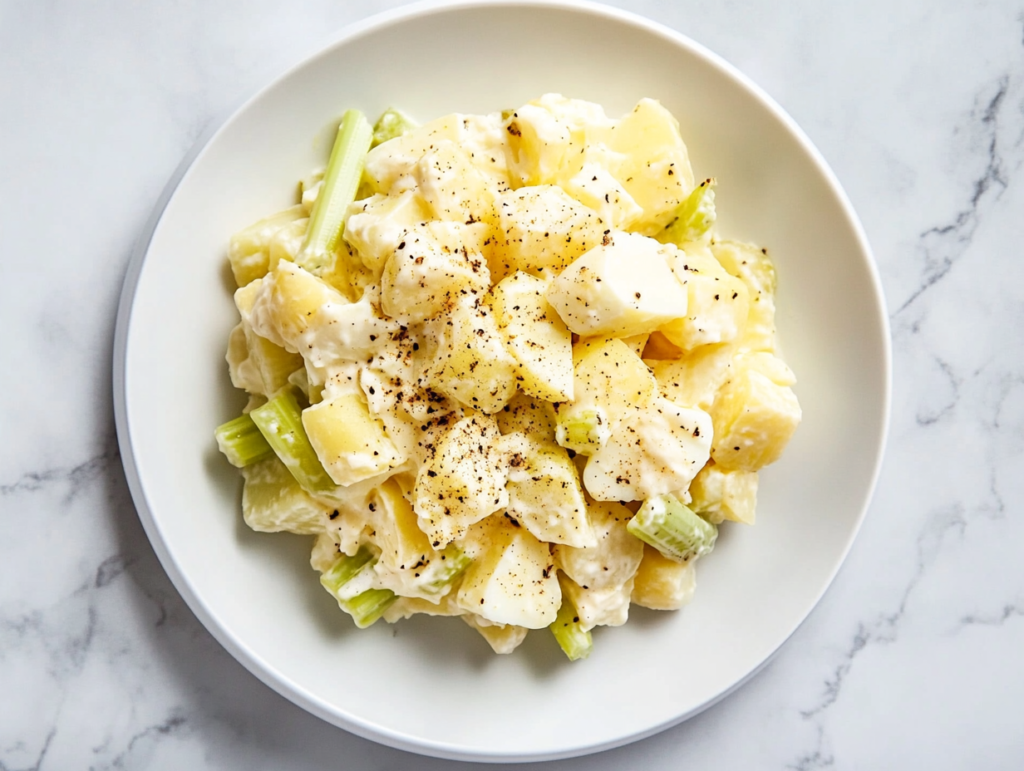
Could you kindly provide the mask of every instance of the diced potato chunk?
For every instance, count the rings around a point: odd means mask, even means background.
[[[486,292],[490,283],[485,257],[478,251],[471,249],[468,244],[472,243],[472,227],[488,228],[484,223],[469,224],[434,222],[411,228],[386,263],[381,279],[381,308],[389,316],[414,323],[436,316],[448,309],[456,298],[470,292]]]
[[[752,351],[738,354],[734,360],[734,366],[741,368],[745,367],[761,373],[774,383],[781,386],[790,386],[796,383],[796,378],[791,368],[780,358],[776,354],[765,351]]]
[[[459,606],[494,623],[515,625],[529,629],[539,629],[547,626],[554,621],[561,603],[561,592],[548,545],[540,542],[524,528],[514,526],[504,517],[491,517],[479,527],[486,529],[486,551],[470,565],[465,574],[458,595]]]
[[[678,280],[687,287],[688,301],[686,315],[663,326],[660,330],[670,342],[686,352],[702,345],[728,342],[737,338],[747,321],[749,308],[749,295],[747,287],[741,280],[728,274],[706,248],[694,246],[687,251],[676,251],[669,256],[669,263]]]
[[[324,532],[328,515],[326,509],[301,488],[292,475],[278,458],[274,457],[242,468],[244,480],[242,499],[242,510],[245,523],[252,529],[259,532],[288,532],[300,534],[315,534]]]
[[[738,278],[747,285],[750,298],[748,318],[737,344],[741,350],[764,351],[774,351],[776,338],[774,297],[776,289],[776,271],[766,252],[750,244],[731,241],[719,241],[711,245],[714,256],[729,274]]]
[[[348,209],[344,230],[344,239],[355,248],[364,265],[377,277],[381,275],[388,258],[395,252],[411,227],[431,219],[429,207],[421,195],[412,189],[394,195],[386,196],[378,194],[366,199],[353,202]]]
[[[432,386],[442,393],[464,405],[490,414],[502,409],[516,391],[517,362],[505,347],[504,338],[488,305],[475,296],[471,295],[456,303],[447,315],[436,320],[437,344],[433,360],[421,377],[422,384]]]
[[[294,263],[280,262],[276,268],[264,279],[254,300],[251,311],[251,326],[257,334],[293,352],[298,351],[300,337],[309,327],[313,318],[322,306],[328,303],[347,304],[348,300],[336,290]]]
[[[443,141],[459,141],[462,116],[457,114],[450,114],[429,122],[372,149],[367,155],[364,166],[364,175],[376,192],[387,194],[395,183],[407,175],[412,174],[418,161],[433,147]]]
[[[621,421],[650,404],[657,392],[657,384],[649,369],[621,339],[609,338],[581,341],[572,349],[575,361],[574,378],[575,401],[570,404],[559,404],[557,416],[557,440],[559,444],[578,453],[590,455],[602,446]]]
[[[518,432],[538,441],[555,441],[556,416],[554,406],[549,402],[542,400],[536,400],[519,391],[502,410],[496,413],[497,422],[502,434]]]
[[[565,190],[570,196],[593,211],[612,228],[626,231],[643,216],[643,211],[633,198],[608,168],[619,168],[625,157],[602,148],[600,153],[594,148],[588,148],[587,160],[579,171],[562,183]]]
[[[587,632],[597,626],[620,626],[628,620],[628,613],[634,582],[632,576],[622,584],[584,588],[569,579],[563,577],[561,583],[562,591],[572,602],[582,629]]]
[[[420,468],[413,494],[414,507],[420,527],[427,535],[434,549],[442,548],[452,541],[462,537],[469,526],[506,507],[508,502],[506,487],[508,468],[508,457],[500,441],[500,436],[495,419],[482,415],[473,415],[456,422],[439,441],[434,457]]]
[[[643,554],[643,542],[636,538],[626,530],[626,523],[634,516],[631,511],[620,503],[589,501],[587,507],[592,526],[597,538],[596,543],[588,547],[557,546],[553,548],[556,564],[574,582],[584,589],[596,589],[622,586],[635,574]]]
[[[551,184],[559,180],[567,168],[573,168],[576,157],[586,144],[588,133],[599,127],[610,127],[611,123],[599,105],[576,99],[568,99],[558,94],[547,94],[517,109],[508,121],[507,130],[509,137],[510,156],[509,171],[521,185]]]
[[[634,578],[632,602],[643,607],[656,610],[676,610],[691,602],[696,586],[695,573],[695,559],[680,563],[663,556],[657,549],[645,544],[643,558]]]
[[[791,388],[777,385],[762,373],[748,367],[738,371],[719,393],[711,410],[714,427],[715,440],[711,451],[717,465],[724,470],[755,471],[778,460],[801,420],[801,408]]]
[[[581,255],[602,242],[609,227],[591,210],[574,200],[556,186],[543,185],[523,188],[502,194],[496,201],[499,237],[492,261],[493,278],[498,279],[520,270],[545,278],[553,278]]]
[[[461,222],[483,221],[490,222],[494,221],[494,194],[485,176],[474,167],[467,153],[453,141],[441,141],[424,155],[417,164],[415,174],[419,191],[428,204],[435,218],[443,220]]]
[[[675,319],[685,316],[687,308],[687,291],[675,277],[666,260],[667,252],[676,248],[636,234],[615,232],[608,243],[593,248],[575,261],[553,281],[547,295],[548,300],[571,331],[583,336],[606,335],[624,337],[650,332]]]
[[[235,369],[240,377],[251,386],[257,386],[258,390],[247,389],[251,392],[271,396],[287,384],[291,374],[303,366],[302,357],[257,334],[251,327],[252,309],[264,279],[256,279],[235,292],[235,302],[242,318],[240,328],[246,351],[246,363],[237,362]],[[233,355],[237,358],[237,352]]]
[[[493,623],[481,616],[474,613],[466,613],[461,617],[467,624],[479,632],[481,636],[485,639],[495,653],[503,655],[510,653],[524,641],[530,629],[510,624],[499,624]]]
[[[596,545],[597,541],[591,526],[576,468],[565,449],[550,441],[529,438],[524,435],[511,435],[519,440],[510,443],[511,458],[507,489],[509,497],[508,514],[541,541],[579,547]]]
[[[294,221],[280,228],[270,239],[268,245],[268,270],[273,271],[282,260],[286,261],[295,262],[297,256],[301,251],[304,244],[309,222],[308,218],[303,218]]]
[[[233,387],[245,390],[250,394],[264,395],[264,387],[263,380],[258,369],[249,354],[243,321],[234,327],[229,335],[228,346],[226,357],[229,369],[229,374]]]
[[[573,363],[571,334],[544,297],[548,283],[522,272],[518,272],[497,284],[493,289],[493,304],[498,323],[505,335],[509,350],[518,363],[516,373],[520,388],[529,395],[554,402],[573,400]]]
[[[659,396],[653,403],[630,421],[622,423],[613,433],[605,446],[590,458],[584,471],[584,484],[591,496],[598,500],[628,501],[643,500],[662,494],[685,490],[708,459],[711,446],[712,421],[707,413],[699,409],[682,407]]]
[[[325,469],[336,484],[346,486],[377,475],[401,463],[402,459],[380,424],[370,413],[364,400],[358,394],[347,394],[315,404],[303,411],[302,422],[311,443]]]
[[[373,504],[375,541],[380,550],[380,561],[393,570],[407,570],[437,556],[427,537],[419,527],[416,515],[411,505],[403,495],[397,482],[391,479],[380,486],[375,497],[377,501]]]
[[[679,405],[698,408],[709,412],[719,389],[728,379],[733,371],[734,348],[728,344],[702,346],[675,361],[649,361],[653,373],[664,396]]]
[[[633,225],[633,229],[647,235],[655,235],[671,220],[676,209],[684,200],[694,186],[694,181],[687,150],[679,132],[678,122],[658,101],[643,98],[631,112],[622,118],[611,131],[608,144],[611,149],[628,157],[615,174],[630,195],[644,212],[644,217]]]
[[[690,485],[691,509],[715,525],[727,520],[754,525],[758,478],[757,472],[737,470],[728,471],[720,469],[712,460],[701,470]]]
[[[242,287],[252,281],[265,275],[268,271],[270,256],[269,252],[271,239],[281,228],[307,216],[304,207],[294,206],[257,222],[232,236],[228,250],[229,262],[238,287]]]

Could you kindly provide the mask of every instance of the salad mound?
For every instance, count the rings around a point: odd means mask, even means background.
[[[695,180],[676,119],[656,100],[642,99],[626,116],[611,120],[599,105],[550,93],[513,111],[481,115],[452,114],[422,125],[391,109],[372,126],[358,110],[344,114],[327,167],[301,182],[298,203],[235,234],[228,248],[240,320],[229,336],[227,359],[232,383],[250,396],[242,415],[216,429],[220,449],[243,474],[242,517],[253,530],[315,535],[311,560],[323,586],[360,628],[417,614],[460,616],[499,653],[511,652],[532,629],[548,628],[570,660],[588,656],[594,627],[622,625],[632,604],[660,610],[678,609],[693,597],[696,561],[711,552],[723,521],[754,524],[759,469],[778,460],[801,419],[791,370],[778,355],[774,323],[776,275],[766,250],[717,235],[714,179]]]

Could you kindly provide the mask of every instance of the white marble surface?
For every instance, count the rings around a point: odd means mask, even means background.
[[[700,716],[651,739],[593,757],[547,764],[553,769],[1024,768],[1024,524],[1018,511],[1024,486],[1024,274],[1020,261],[1024,224],[1024,7],[1020,1],[898,0],[697,3],[623,0],[615,2],[690,34],[746,71],[791,112],[832,164],[863,219],[883,277],[894,335],[894,412],[889,447],[876,498],[848,561],[826,598],[771,665],[741,690]],[[440,769],[453,765],[373,745],[313,718],[260,684],[219,647],[182,602],[158,564],[127,494],[114,435],[110,367],[115,306],[129,252],[168,176],[208,122],[343,24],[402,3],[312,0],[149,3],[0,0],[0,383],[0,769]]]

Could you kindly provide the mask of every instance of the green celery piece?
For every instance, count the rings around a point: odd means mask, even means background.
[[[559,645],[570,661],[588,658],[593,646],[591,632],[583,630],[573,602],[563,593],[563,601],[555,620],[549,627]]]
[[[574,409],[570,407],[564,407],[558,412],[556,430],[556,440],[559,445],[583,455],[591,455],[600,450],[610,436],[610,430],[604,410],[597,408]]]
[[[363,545],[354,556],[341,555],[329,569],[320,575],[320,580],[325,589],[340,601],[350,598],[342,592],[342,588],[365,568],[372,567],[376,560],[371,551]]]
[[[704,556],[713,549],[718,533],[717,527],[700,517],[671,494],[654,496],[645,501],[638,512],[627,524],[628,532],[657,549],[667,558],[684,563],[691,558]]]
[[[433,560],[428,570],[430,571],[427,585],[434,594],[444,594],[471,563],[472,559],[453,544],[449,544],[443,552],[440,559]]]
[[[310,272],[317,273],[331,265],[342,234],[344,216],[347,208],[354,199],[361,179],[366,154],[372,140],[373,131],[364,115],[359,110],[348,110],[342,118],[324,177],[323,183],[312,210],[309,227],[304,245],[296,260],[297,264]]]
[[[678,245],[701,238],[716,221],[715,192],[716,179],[710,178],[700,183],[688,196],[679,207],[675,217],[658,237],[659,241]]]
[[[301,411],[292,388],[285,388],[265,405],[252,410],[249,414],[276,454],[303,488],[311,492],[325,492],[333,490],[336,486],[323,467],[305,432],[301,418]]]
[[[404,113],[394,108],[389,108],[380,117],[374,126],[371,147],[375,147],[391,139],[395,138],[420,125]]]
[[[361,629],[368,627],[378,620],[383,614],[399,597],[389,589],[370,589],[349,600],[339,601],[339,605],[343,610],[351,615],[357,627]]]
[[[241,468],[273,456],[274,452],[249,414],[244,414],[215,428],[215,436],[220,450],[234,467]]]

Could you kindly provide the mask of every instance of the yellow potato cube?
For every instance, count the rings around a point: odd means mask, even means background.
[[[254,331],[261,336],[293,352],[297,352],[301,338],[322,306],[328,303],[347,304],[348,300],[335,289],[295,264],[282,261],[264,280],[252,305],[250,322]]]
[[[500,412],[494,413],[502,435],[518,432],[538,441],[555,441],[556,415],[554,407],[550,402],[530,397],[519,391]]]
[[[504,333],[508,348],[517,362],[516,375],[520,388],[527,394],[553,402],[570,401],[573,397],[573,366],[571,333],[544,298],[548,283],[520,271],[498,283],[492,290],[494,310],[499,326]]]
[[[642,209],[609,169],[619,169],[626,158],[601,146],[587,148],[583,165],[577,173],[561,183],[567,194],[593,211],[613,229],[626,230],[643,217]]]
[[[397,194],[385,196],[379,194],[363,200],[352,202],[347,212],[344,230],[344,238],[357,252],[364,266],[376,277],[380,276],[388,259],[396,250],[412,226],[425,222],[432,217],[427,203],[417,191],[407,190]]]
[[[776,271],[766,251],[750,244],[732,241],[719,241],[712,244],[711,249],[715,257],[726,271],[746,284],[750,297],[748,318],[737,342],[740,350],[765,351],[774,351],[776,338],[774,297],[777,283]]]
[[[501,410],[516,392],[516,380],[517,362],[507,350],[501,333],[489,306],[478,298],[470,295],[456,304],[447,315],[440,318],[435,322],[437,345],[433,360],[420,377],[420,381],[464,405],[491,414]]]
[[[302,413],[302,422],[311,443],[325,469],[336,484],[346,486],[377,475],[400,464],[402,460],[381,425],[370,413],[364,400],[358,394],[345,394],[308,407]]]
[[[632,225],[632,230],[648,235],[655,235],[666,226],[694,186],[694,180],[686,146],[681,137],[676,119],[657,101],[643,98],[631,112],[622,118],[611,131],[608,141],[609,148],[628,157],[617,170],[616,176],[644,213],[643,217]]]
[[[715,525],[727,520],[754,525],[758,478],[757,472],[734,470],[730,471],[722,470],[713,462],[709,462],[696,476],[690,486],[691,509]]]
[[[282,260],[295,262],[297,256],[301,251],[304,244],[309,221],[307,217],[294,221],[282,227],[270,237],[268,248],[268,271],[273,271]]]
[[[596,543],[590,546],[582,547],[559,545],[553,548],[556,564],[575,583],[585,589],[599,589],[622,586],[634,576],[643,555],[643,542],[636,538],[626,530],[626,524],[634,515],[627,507],[616,502],[588,501],[587,506],[588,513],[596,538]]]
[[[474,613],[465,613],[461,617],[466,623],[477,631],[487,642],[496,654],[509,654],[525,640],[529,630],[523,627],[507,624],[496,624]]]
[[[743,281],[728,274],[706,247],[693,245],[686,251],[674,250],[667,259],[677,279],[687,287],[688,301],[686,315],[663,326],[659,329],[672,344],[685,351],[705,345],[732,341],[741,333],[747,321],[749,309],[749,291]]]
[[[585,489],[594,499],[606,501],[637,501],[686,489],[696,474],[706,463],[710,455],[712,426],[710,415],[700,409],[684,407],[659,397],[632,419],[619,425],[602,448],[591,455],[583,475]]]
[[[426,534],[419,528],[417,518],[412,506],[404,496],[398,482],[390,478],[377,489],[373,504],[374,540],[380,551],[380,561],[390,569],[396,571],[410,570],[435,558],[437,554],[431,546]]]
[[[762,373],[748,367],[736,372],[728,384],[721,389],[711,410],[715,436],[711,453],[717,465],[723,470],[755,471],[778,460],[801,420],[801,408],[791,388],[777,385]]]
[[[478,251],[470,249],[474,234],[478,235],[481,228],[488,229],[483,223],[469,224],[435,222],[412,227],[388,259],[381,277],[381,307],[386,315],[412,323],[420,322],[438,315],[448,309],[456,298],[470,292],[485,293],[491,283],[485,257]]]
[[[554,621],[561,603],[561,593],[549,546],[539,541],[524,528],[513,526],[510,521],[502,517],[491,517],[477,527],[486,530],[486,551],[468,566],[456,599],[461,607],[494,623],[537,629],[545,627]]]
[[[433,548],[439,549],[464,536],[467,528],[494,512],[506,508],[508,501],[506,486],[508,471],[508,453],[504,450],[495,419],[484,415],[471,415],[455,423],[439,440],[434,456],[420,467],[413,493],[413,504],[420,527],[427,535]]]
[[[295,206],[263,219],[233,235],[229,243],[228,254],[229,262],[238,287],[243,287],[252,281],[265,275],[268,271],[270,255],[269,250],[271,239],[281,228],[307,216],[304,207]]]
[[[494,221],[494,194],[486,177],[474,167],[467,153],[455,143],[450,141],[441,141],[421,158],[416,167],[415,175],[420,193],[428,204],[434,218],[455,222]]]
[[[576,468],[565,449],[552,442],[528,438],[524,435],[511,435],[519,440],[510,443],[511,457],[507,488],[509,498],[507,514],[542,541],[578,547],[596,545],[596,539],[589,520],[587,509]]]
[[[498,220],[498,236],[492,260],[493,279],[498,280],[518,270],[549,279],[555,277],[578,257],[602,242],[609,228],[592,210],[574,200],[557,186],[544,185],[519,188],[500,195],[495,203]]]
[[[578,453],[589,455],[597,451],[623,420],[650,404],[657,394],[657,384],[650,370],[623,341],[615,338],[581,340],[574,348],[574,402],[558,404],[556,436],[559,444]]]
[[[246,349],[247,361],[239,370],[254,371],[256,377],[247,377],[250,386],[255,385],[259,390],[248,390],[270,397],[286,385],[291,374],[304,366],[301,356],[257,334],[251,327],[252,311],[264,280],[257,279],[236,290],[234,299],[243,321],[240,326]]]
[[[314,534],[323,533],[329,520],[326,508],[301,488],[289,471],[277,457],[272,458],[241,468],[244,479],[242,499],[242,510],[245,523],[252,529],[259,532],[288,532],[300,534]]]
[[[547,94],[513,111],[506,126],[510,152],[509,172],[519,185],[551,184],[560,181],[566,173],[573,173],[580,167],[577,159],[591,134],[610,127],[611,123],[599,105],[581,100],[566,98],[558,94]]]
[[[644,543],[643,558],[634,578],[632,602],[643,607],[656,610],[677,610],[690,602],[696,587],[695,574],[695,560],[691,559],[683,563],[679,563],[664,556],[656,549]]]
[[[682,406],[696,407],[709,412],[720,387],[732,376],[735,349],[729,344],[702,346],[674,361],[649,361],[651,368],[662,394],[671,401]]]
[[[599,587],[591,586],[584,588],[565,576],[560,576],[560,583],[563,595],[571,601],[582,629],[587,632],[597,626],[620,626],[627,621],[634,581],[631,577],[621,584],[612,584]]]
[[[457,114],[450,114],[429,122],[413,129],[372,149],[367,155],[364,166],[364,178],[368,181],[375,192],[387,194],[399,179],[414,172],[415,166],[423,156],[442,141],[459,141],[462,116]]]
[[[547,293],[547,299],[571,331],[582,336],[602,336],[627,337],[650,332],[687,314],[687,289],[675,278],[666,258],[676,247],[661,244],[653,239],[631,233],[615,232],[601,245],[595,247],[577,259],[553,281]]]

